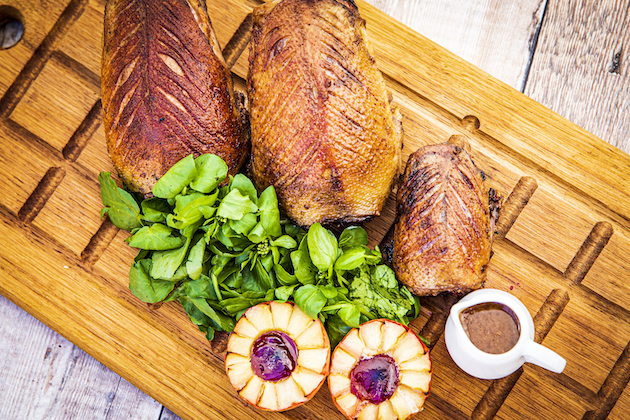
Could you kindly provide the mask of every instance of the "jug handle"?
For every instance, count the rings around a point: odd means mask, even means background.
[[[556,373],[561,373],[564,369],[566,365],[566,360],[555,352],[546,347],[545,347],[532,340],[527,342],[523,354],[525,361],[539,366]]]

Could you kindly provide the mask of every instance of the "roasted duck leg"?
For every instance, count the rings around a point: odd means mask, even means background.
[[[153,185],[173,164],[189,154],[215,153],[225,160],[231,173],[236,173],[245,160],[249,149],[249,134],[243,106],[237,106],[230,73],[226,66],[205,8],[200,0],[109,0],[106,6],[104,40],[102,63],[102,98],[107,146],[114,165],[128,188],[150,198]]]
[[[252,133],[252,174],[258,188],[274,185],[281,204],[289,217],[302,226],[308,226],[316,222],[327,223],[359,221],[379,215],[400,168],[402,137],[399,111],[391,109],[383,77],[377,68],[366,37],[365,24],[352,0],[276,0],[255,9],[249,60],[248,87]]]
[[[445,291],[462,292],[480,288],[486,276],[485,269],[489,260],[494,233],[494,218],[490,213],[489,190],[484,184],[482,175],[464,149],[448,144],[424,146],[409,157],[401,184],[397,193],[397,218],[394,235],[393,266],[399,280],[417,295],[435,295]]]

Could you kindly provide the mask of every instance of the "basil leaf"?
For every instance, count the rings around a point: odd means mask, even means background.
[[[368,236],[366,230],[359,226],[351,226],[344,229],[339,238],[339,245],[344,251],[351,248],[358,246],[368,246]]]
[[[164,199],[154,198],[149,200],[143,200],[141,203],[141,207],[143,215],[143,219],[150,222],[156,223],[160,223],[164,221],[166,217],[172,210],[171,206]]]
[[[152,189],[153,195],[159,198],[173,198],[178,194],[194,180],[197,174],[193,155],[191,154],[179,161],[168,170],[156,183]]]
[[[197,280],[190,280],[183,282],[179,288],[181,291],[182,295],[187,296],[193,298],[201,298],[213,300],[218,300],[216,295],[214,291],[212,283],[209,277],[201,273]]]
[[[357,246],[344,251],[341,255],[335,262],[334,266],[335,270],[342,270],[346,271],[353,270],[357,268],[365,262],[365,246]]]
[[[295,290],[295,302],[301,310],[311,318],[315,319],[327,303],[327,299],[320,289],[313,285],[304,285]]]
[[[134,295],[144,302],[149,303],[156,303],[164,300],[173,289],[175,284],[172,282],[154,279],[150,277],[151,265],[151,260],[147,259],[136,261],[131,267],[129,277],[129,288]]]
[[[189,298],[183,297],[179,300],[185,308],[190,306],[192,304],[200,311],[210,319],[214,324],[213,326],[217,329],[230,332],[234,329],[235,321],[227,316],[218,313],[212,309],[205,299],[197,298]]]
[[[318,286],[319,289],[327,299],[334,299],[337,297],[338,291],[337,293],[337,289],[333,284],[329,284],[325,286]]]
[[[237,220],[230,220],[229,224],[233,231],[242,235],[248,235],[251,230],[255,227],[258,222],[257,216],[253,213],[245,213],[241,219]]]
[[[133,235],[128,238],[127,241],[131,247],[139,248],[147,250],[167,250],[180,247],[184,244],[184,238],[177,236],[172,236],[172,229],[169,227],[159,223],[157,223],[150,226],[145,226],[136,231]]]
[[[281,265],[277,264],[273,266],[276,274],[276,278],[281,285],[286,286],[293,285],[298,283],[296,276],[289,274]]]
[[[235,175],[230,185],[230,190],[237,189],[245,196],[249,198],[256,205],[258,201],[258,194],[256,189],[254,185],[250,179],[244,175],[239,173]]]
[[[275,239],[270,241],[270,245],[275,246],[277,246],[288,249],[293,249],[297,247],[297,244],[296,240],[288,235],[283,235]]]
[[[315,223],[310,227],[307,235],[309,254],[314,265],[322,272],[327,272],[332,266],[338,255],[338,245],[337,240],[333,233],[326,229],[320,223]]]
[[[291,260],[293,265],[296,278],[303,284],[311,284],[315,283],[316,277],[316,273],[309,254],[307,241],[305,237],[297,250],[291,253]]]
[[[270,289],[275,288],[273,282],[268,272],[264,267],[261,261],[259,259],[254,266],[253,274],[255,279],[262,289],[266,291]]]
[[[347,304],[342,308],[338,311],[338,315],[344,323],[351,327],[356,328],[360,327],[360,319],[361,313],[358,307],[351,304]]]
[[[181,247],[175,249],[163,251],[157,251],[153,253],[152,257],[151,278],[168,280],[173,278],[177,270],[184,260],[190,243],[190,239],[189,237]]]
[[[194,161],[197,174],[190,184],[191,188],[202,193],[209,193],[217,187],[226,178],[228,171],[228,165],[218,156],[211,154],[204,154],[195,159]]]
[[[140,208],[132,196],[126,191],[118,187],[112,179],[109,172],[101,172],[98,178],[100,185],[102,202],[105,207],[101,212],[101,217],[107,214],[114,225],[121,229],[129,231],[135,228],[143,226],[140,222]]]
[[[175,215],[170,222],[179,229],[197,222],[204,217],[202,210],[213,206],[219,193],[216,192],[211,195],[194,195],[195,198],[186,203],[187,200],[178,200],[174,211]],[[192,196],[183,196],[187,198]]]
[[[262,221],[256,224],[252,230],[248,233],[247,238],[247,239],[253,243],[259,243],[265,240],[268,236],[268,235],[263,226],[263,225]]]
[[[277,195],[273,186],[268,186],[261,194],[258,203],[260,211],[261,222],[267,235],[274,237],[282,235],[282,230],[280,222],[280,211],[279,211]]]
[[[206,246],[206,242],[203,236],[192,246],[186,262],[186,267],[187,275],[193,280],[198,279],[201,274],[203,266],[203,259],[205,251]]]
[[[248,197],[243,195],[237,188],[229,192],[223,199],[217,210],[217,215],[227,219],[239,220],[247,213],[257,212],[258,208]]]
[[[285,302],[289,299],[294,290],[298,285],[299,284],[293,284],[295,285],[287,286],[282,286],[275,289],[275,295],[276,299],[280,301]]]

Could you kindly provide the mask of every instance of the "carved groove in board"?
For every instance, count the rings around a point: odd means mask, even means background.
[[[483,420],[492,419],[496,414],[503,403],[524,371],[522,367],[506,377],[500,379],[494,380],[482,398],[473,411],[471,415],[471,420]]]
[[[606,418],[614,406],[629,382],[630,382],[630,342],[628,344],[609,373],[597,395],[598,399],[598,407],[594,410],[586,412],[583,417],[583,420],[597,420]]]
[[[464,127],[470,131],[474,131],[479,130],[481,125],[480,121],[476,116],[472,115],[468,115],[462,118],[461,122]]]
[[[476,420],[487,419],[492,419],[496,414],[520,377],[523,372],[522,367],[519,370],[504,378],[493,381],[493,382],[475,408],[470,418]],[[541,343],[561,314],[569,301],[569,296],[566,290],[554,289],[549,295],[537,313],[534,318],[535,332],[535,342]]]
[[[430,342],[429,349],[432,349],[439,340],[444,332],[447,319],[450,313],[451,307],[459,300],[460,296],[452,294],[439,298],[443,299],[443,304],[438,309],[433,311],[433,312],[419,334]]]
[[[34,219],[41,210],[52,195],[65,176],[65,170],[60,167],[50,167],[35,189],[23,205],[18,212],[18,217],[22,222],[29,223]]]
[[[249,13],[237,29],[232,37],[225,46],[222,53],[227,65],[228,69],[232,68],[248,45],[250,41],[253,21],[252,13]]]
[[[564,274],[565,278],[575,285],[580,284],[609,240],[613,233],[612,225],[608,222],[597,222],[586,239],[568,266]]]
[[[535,340],[537,343],[541,343],[549,332],[557,320],[564,310],[570,299],[568,292],[562,289],[553,289],[533,319],[535,327]]]
[[[101,124],[102,120],[102,106],[100,98],[96,102],[70,139],[62,151],[63,157],[68,160],[74,162],[78,157],[88,142],[91,137]]]
[[[75,22],[82,14],[86,7],[88,2],[87,0],[72,0],[64,10],[49,33],[48,33],[4,95],[0,100],[0,121],[8,118],[31,85],[43,69],[53,53],[58,43],[62,40],[66,33]]]
[[[525,176],[520,179],[501,208],[499,214],[499,218],[496,225],[497,231],[497,238],[504,238],[534,193],[537,188],[537,183],[535,179],[530,177]]]
[[[106,215],[103,222],[86,247],[81,254],[81,260],[90,266],[95,264],[117,234],[119,230]]]

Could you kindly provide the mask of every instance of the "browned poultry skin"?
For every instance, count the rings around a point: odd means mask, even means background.
[[[102,97],[107,145],[113,163],[126,185],[132,190],[150,198],[153,185],[175,162],[190,154],[215,153],[226,161],[231,173],[235,173],[244,162],[249,148],[248,129],[243,114],[236,104],[231,75],[225,64],[205,8],[197,1],[170,0],[166,2],[146,0],[111,0],[106,4],[104,43],[102,62]]]
[[[384,81],[368,48],[364,24],[353,1],[333,0],[282,0],[260,6],[254,11],[252,39],[250,47],[248,87],[252,133],[252,174],[258,188],[274,185],[281,204],[289,217],[302,226],[308,226],[316,222],[324,223],[358,221],[380,214],[400,167],[402,136],[398,110],[395,118],[392,114]]]
[[[489,260],[494,230],[490,215],[488,190],[480,173],[464,149],[447,144],[425,146],[410,156],[397,195],[397,219],[394,236],[393,266],[399,280],[417,295],[435,295],[445,291],[462,292],[480,288],[485,278],[485,267]]]

